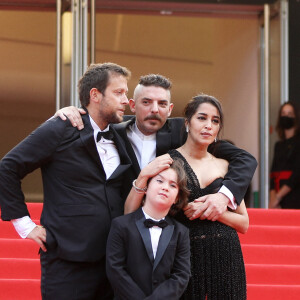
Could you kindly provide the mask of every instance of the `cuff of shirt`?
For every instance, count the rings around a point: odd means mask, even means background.
[[[15,228],[15,229],[20,236],[21,238],[25,239],[28,235],[37,225],[31,220],[29,216],[24,216],[24,217],[17,219],[15,219],[11,220],[12,223]]]
[[[218,192],[223,194],[231,201],[228,203],[228,207],[234,210],[236,210],[237,206],[236,201],[235,203],[235,199],[233,195],[229,189],[225,186],[223,185]]]

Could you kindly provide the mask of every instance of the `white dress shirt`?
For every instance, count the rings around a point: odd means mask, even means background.
[[[140,131],[135,123],[127,128],[127,135],[135,153],[137,160],[141,169],[143,168],[156,157],[156,133],[147,136],[145,135]]]
[[[120,158],[116,147],[113,141],[104,139],[102,136],[98,143],[97,140],[97,135],[99,131],[101,131],[99,127],[90,116],[89,116],[92,127],[94,131],[94,136],[95,142],[99,156],[106,174],[106,178],[109,178],[114,171],[120,164]],[[24,217],[16,219],[11,220],[11,221],[19,235],[23,238],[26,238],[29,233],[36,227],[36,225],[29,216],[24,216]],[[102,131],[109,131],[109,126]]]
[[[101,138],[98,143],[97,140],[97,135],[101,130],[91,117],[90,116],[90,120],[93,130],[94,128],[94,137],[98,153],[102,163],[106,176],[107,180],[119,165],[120,163],[120,159],[118,151],[113,141],[112,140],[108,140],[102,137]],[[109,125],[102,131],[104,132],[109,131]]]
[[[153,252],[154,259],[155,259],[157,251],[159,240],[162,232],[162,228],[161,228],[157,226],[152,226],[154,227],[149,228],[151,239],[152,248]],[[146,219],[153,219],[151,220],[157,221],[164,220],[164,218],[158,220],[151,217],[146,213],[145,212],[143,208],[142,209],[142,210],[144,214]]]

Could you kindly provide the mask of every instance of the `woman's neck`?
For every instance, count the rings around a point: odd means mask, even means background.
[[[285,138],[288,139],[294,136],[295,134],[295,127],[292,127],[292,128],[284,130]]]
[[[185,144],[179,148],[177,149],[185,156],[187,156],[192,158],[199,159],[205,158],[210,155],[209,154],[207,150],[209,145],[197,144],[188,138]]]

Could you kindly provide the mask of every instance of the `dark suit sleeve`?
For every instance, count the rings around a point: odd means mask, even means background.
[[[189,232],[187,228],[179,235],[176,254],[170,278],[164,281],[156,288],[151,295],[145,298],[145,300],[173,299],[179,299],[187,287],[190,276],[190,245]]]
[[[106,253],[106,267],[107,275],[109,279],[115,293],[117,295],[124,300],[140,300],[146,297],[144,293],[135,282],[128,273],[126,269],[126,256],[125,239],[123,235],[124,231],[121,227],[117,220],[113,220],[109,235],[108,237]]]
[[[65,126],[64,122],[53,119],[44,123],[9,152],[0,162],[0,200],[2,219],[5,220],[9,220],[19,218],[29,214],[24,199],[24,195],[21,188],[21,181],[25,176],[46,163],[50,159],[58,144],[61,141]],[[57,126],[57,122],[60,122],[61,126]]]
[[[212,154],[219,158],[226,159],[229,163],[229,168],[227,173],[224,178],[223,183],[233,194],[238,205],[240,204],[250,184],[255,171],[257,166],[257,162],[255,158],[250,154],[244,150],[240,149],[228,142],[224,141],[219,141],[214,147],[210,147],[209,150]]]

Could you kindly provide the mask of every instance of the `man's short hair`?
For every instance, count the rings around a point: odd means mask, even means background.
[[[161,87],[167,90],[170,90],[172,86],[172,82],[167,78],[159,74],[147,74],[149,75],[142,76],[140,77],[139,84],[145,86],[154,86]]]
[[[108,63],[96,64],[91,64],[81,78],[78,83],[78,88],[79,98],[82,106],[87,106],[90,102],[90,90],[95,87],[101,94],[105,95],[105,91],[109,82],[110,76],[116,75],[123,76],[129,80],[131,73],[127,68],[121,66],[114,63],[106,62]]]

